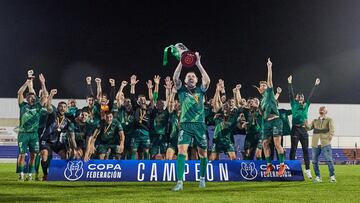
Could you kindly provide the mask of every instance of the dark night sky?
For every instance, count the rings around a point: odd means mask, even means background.
[[[141,82],[138,89],[142,93],[145,88],[145,81],[158,73],[162,76],[171,75],[177,63],[172,56],[168,67],[162,67],[163,48],[168,45],[182,42],[191,49],[200,52],[203,64],[212,79],[211,93],[218,78],[225,79],[228,91],[237,83],[243,84],[242,96],[255,96],[256,92],[252,85],[266,78],[266,58],[270,56],[273,61],[274,85],[283,87],[284,92],[279,101],[287,102],[287,76],[293,73],[295,90],[308,93],[316,77],[320,77],[323,81],[312,101],[324,103],[360,103],[360,56],[360,1],[269,1],[182,1],[147,1],[143,3],[132,1],[29,1],[9,1],[0,1],[0,97],[16,97],[17,90],[24,82],[27,68],[32,67],[37,74],[43,72],[47,79],[48,88],[58,88],[60,98],[68,97],[85,98],[85,76],[100,77],[107,80],[110,76],[116,78],[119,85],[121,80],[126,79],[133,73],[139,75]]]

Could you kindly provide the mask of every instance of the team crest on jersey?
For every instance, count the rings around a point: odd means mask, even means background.
[[[247,162],[242,162],[241,165],[240,173],[243,178],[247,180],[253,180],[257,177],[258,173],[257,168],[256,170],[255,164],[254,162],[246,163]]]
[[[64,177],[68,180],[70,181],[74,181],[79,180],[82,176],[84,172],[83,165],[83,161],[69,161],[65,170],[64,171]]]

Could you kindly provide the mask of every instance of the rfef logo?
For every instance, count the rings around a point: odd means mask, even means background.
[[[242,162],[241,165],[240,173],[243,178],[247,180],[252,180],[256,178],[258,174],[258,172],[255,166],[255,163],[253,162],[248,163],[246,162]]]
[[[83,162],[81,161],[69,161],[67,164],[67,166],[64,171],[64,176],[67,180],[74,181],[79,180],[82,176],[84,172],[83,166]]]

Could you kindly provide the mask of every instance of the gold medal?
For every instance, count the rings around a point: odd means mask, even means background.
[[[108,126],[104,128],[104,133],[108,133],[106,132],[108,131],[110,126],[111,126],[111,123],[109,124],[108,125]]]
[[[196,95],[194,95],[194,99],[196,103],[197,105],[199,101],[199,97]]]
[[[64,116],[60,116],[60,119],[59,116],[56,120],[57,122],[57,131],[60,132],[61,132],[61,126],[65,118]],[[61,118],[61,122],[60,120]]]
[[[140,114],[139,123],[142,124],[142,120],[143,121],[146,114],[146,110],[142,111],[144,110],[140,109]]]

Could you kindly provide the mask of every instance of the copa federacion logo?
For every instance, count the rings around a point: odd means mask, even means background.
[[[102,163],[96,164],[98,163],[86,163],[86,164],[82,161],[69,161],[66,166],[65,170],[64,171],[64,176],[67,180],[72,181],[76,181],[80,179],[84,176],[85,177],[83,179],[87,180],[96,179],[121,179],[122,171],[120,164],[106,163],[107,164]]]

